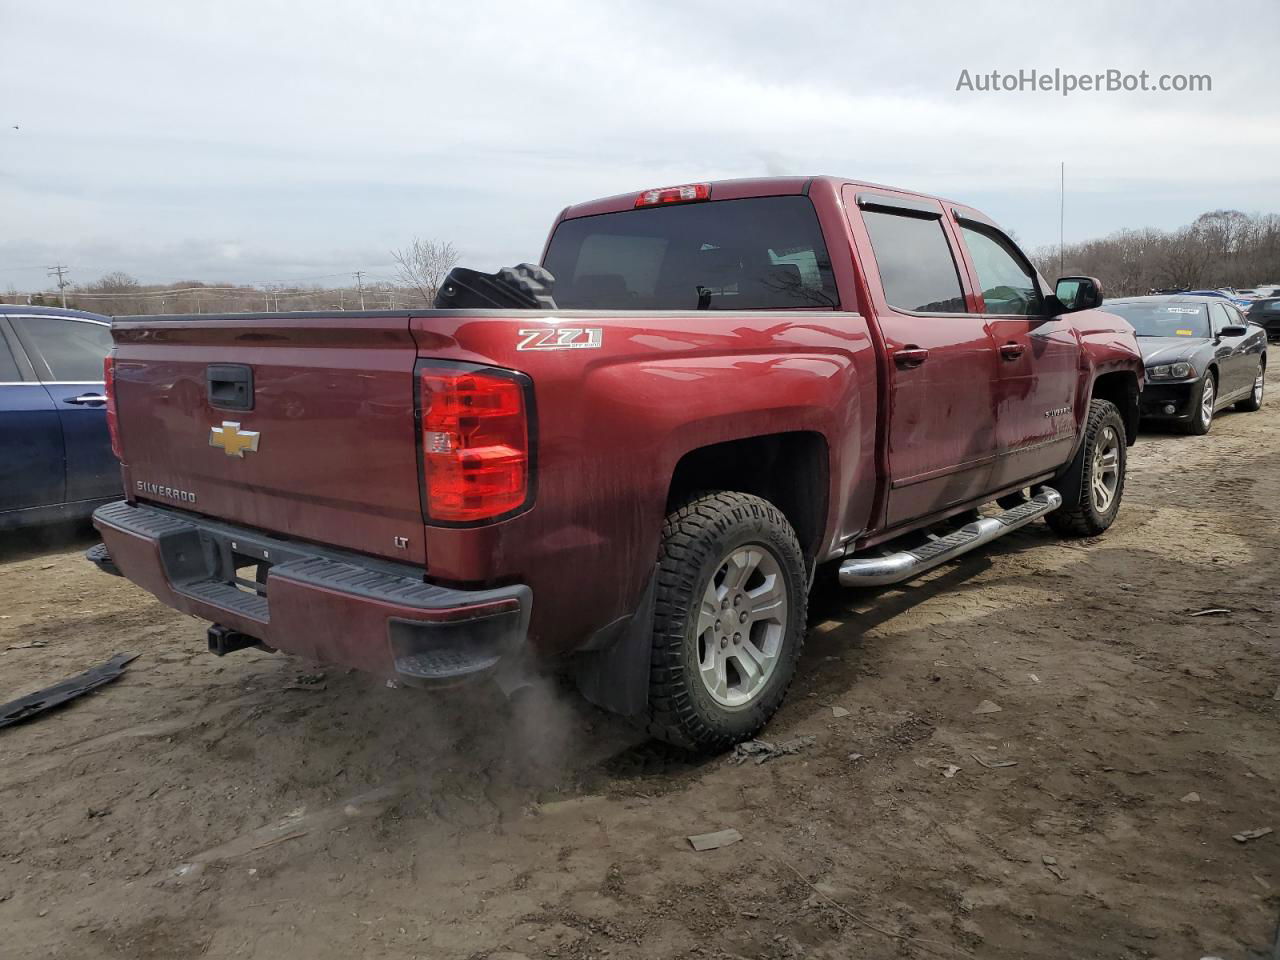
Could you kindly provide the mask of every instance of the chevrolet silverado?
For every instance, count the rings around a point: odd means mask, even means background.
[[[805,636],[807,597],[819,567],[852,588],[903,582],[1042,516],[1062,536],[1098,536],[1114,522],[1124,492],[1126,453],[1137,431],[1144,366],[1131,326],[1098,308],[1102,292],[1094,279],[1069,276],[1050,288],[1007,233],[975,208],[907,191],[823,176],[700,183],[626,194],[567,207],[555,221],[539,264],[522,272],[547,295],[519,308],[117,318],[106,368],[107,418],[128,496],[94,514],[104,542],[91,558],[179,609],[210,621],[209,648],[220,654],[249,646],[280,650],[429,687],[487,675],[512,688],[533,667],[570,670],[589,701],[643,722],[654,735],[697,750],[721,750],[757,732],[784,700]]]

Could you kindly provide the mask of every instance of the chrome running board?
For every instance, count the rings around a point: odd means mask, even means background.
[[[986,544],[1055,510],[1062,505],[1062,497],[1056,490],[1042,486],[1031,499],[996,516],[980,518],[945,536],[933,540],[917,548],[873,557],[851,557],[842,561],[839,570],[839,581],[844,586],[881,586],[910,580],[938,566]]]

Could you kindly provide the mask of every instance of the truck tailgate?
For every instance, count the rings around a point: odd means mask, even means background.
[[[413,370],[417,352],[406,317],[339,317],[227,318],[122,321],[113,326],[115,393],[127,489],[131,498],[170,505],[282,535],[415,563],[426,564],[414,417]],[[243,385],[249,409],[238,409],[235,394],[247,371],[252,383]]]

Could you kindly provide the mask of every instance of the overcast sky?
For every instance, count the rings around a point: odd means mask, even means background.
[[[45,265],[67,263],[78,283],[120,268],[145,281],[339,281],[354,269],[390,276],[389,250],[419,236],[453,240],[469,265],[486,268],[537,258],[550,221],[564,205],[596,196],[681,182],[770,174],[837,174],[948,196],[983,208],[1030,247],[1057,242],[1059,161],[1066,162],[1068,242],[1131,226],[1175,227],[1214,207],[1280,212],[1280,4],[1273,0],[1150,3],[916,2],[651,2],[505,3],[368,0],[358,3],[216,0],[210,3],[0,0],[0,288],[45,288]],[[955,90],[961,73],[1032,70],[1210,73],[1209,93],[982,93]]]

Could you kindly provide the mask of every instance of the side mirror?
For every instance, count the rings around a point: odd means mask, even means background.
[[[1055,287],[1055,295],[1067,312],[1071,312],[1100,307],[1103,301],[1102,286],[1099,279],[1091,277],[1078,276],[1058,278]]]
[[[1228,325],[1219,329],[1216,335],[1220,338],[1233,338],[1246,336],[1248,332],[1248,327],[1241,325]]]

